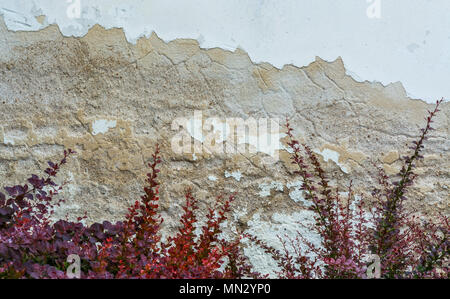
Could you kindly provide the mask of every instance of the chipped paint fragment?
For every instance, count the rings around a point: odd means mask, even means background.
[[[240,171],[234,171],[231,173],[230,173],[227,171],[225,171],[225,176],[226,178],[233,177],[236,181],[240,181],[242,177],[242,175]]]
[[[320,154],[323,158],[325,162],[328,162],[330,160],[340,167],[340,168],[344,173],[348,174],[351,172],[350,171],[347,166],[346,166],[339,162],[339,160],[340,154],[336,151],[326,148],[321,151],[315,150],[313,151],[317,153],[318,154]]]
[[[25,142],[27,138],[27,134],[25,131],[18,129],[13,129],[15,130],[11,130],[7,131],[5,130],[3,138],[3,143],[7,145],[16,145],[16,144]]]
[[[284,188],[283,187],[283,183],[274,181],[269,184],[265,183],[259,184],[259,188],[261,191],[259,192],[259,196],[261,197],[265,197],[270,196],[271,192],[271,190],[279,191],[282,192]]]
[[[98,119],[100,120],[95,120],[92,124],[92,134],[95,135],[102,134],[106,133],[109,129],[114,128],[115,128],[117,124],[116,120]]]

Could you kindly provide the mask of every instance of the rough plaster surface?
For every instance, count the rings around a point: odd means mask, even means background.
[[[289,117],[298,137],[323,156],[323,161],[335,184],[344,187],[352,180],[357,192],[370,192],[374,182],[370,175],[376,173],[370,161],[378,163],[391,175],[400,168],[399,157],[406,153],[405,144],[417,136],[427,109],[433,106],[422,101],[409,99],[400,83],[384,86],[379,83],[357,82],[347,75],[342,59],[329,63],[318,58],[310,65],[300,68],[288,65],[280,70],[267,63],[254,64],[242,50],[231,52],[217,48],[205,50],[194,40],[180,39],[166,44],[156,34],[138,40],[135,45],[128,43],[122,30],[116,29],[106,30],[97,24],[82,38],[63,37],[57,26],[50,26],[38,32],[10,32],[0,18],[0,181],[5,185],[20,183],[30,174],[45,168],[47,160],[59,158],[64,148],[73,148],[78,152],[61,173],[61,179],[67,181],[65,191],[66,203],[57,214],[61,217],[67,214],[72,218],[88,212],[88,221],[114,220],[121,219],[130,203],[139,196],[147,165],[156,143],[161,145],[163,154],[161,200],[161,208],[167,231],[179,224],[174,220],[180,214],[184,188],[191,186],[203,207],[210,206],[219,193],[238,192],[232,223],[256,233],[276,245],[276,236],[282,228],[292,233],[298,225],[290,220],[307,218],[306,203],[298,190],[300,183],[293,174],[288,152],[281,150],[279,163],[268,166],[260,162],[265,154],[211,155],[176,155],[171,151],[170,141],[176,132],[171,130],[171,122],[178,117],[191,117],[199,109],[204,115],[224,119],[230,117]],[[426,144],[425,161],[418,163],[419,180],[412,190],[408,208],[426,214],[433,211],[448,213],[450,180],[449,134],[450,104],[445,101],[434,125],[436,129]],[[250,254],[259,267],[271,268],[263,258],[250,248]]]

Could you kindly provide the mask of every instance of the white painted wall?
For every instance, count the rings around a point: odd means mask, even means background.
[[[248,52],[254,62],[267,61],[278,67],[285,64],[306,65],[313,61],[316,56],[331,61],[341,56],[350,75],[359,80],[379,81],[384,84],[401,81],[410,96],[431,102],[441,97],[450,98],[450,1],[446,0],[244,0],[0,0],[0,12],[4,17],[8,28],[12,30],[37,30],[49,24],[58,23],[64,35],[83,36],[90,27],[97,23],[106,27],[123,27],[129,42],[135,42],[141,35],[149,36],[153,30],[166,41],[178,38],[197,38],[203,48],[217,47],[232,49],[239,47]],[[42,26],[33,16],[45,15],[46,19]],[[379,2],[380,6],[379,16],[376,9],[367,14],[368,7],[375,8]],[[79,1],[81,10],[79,16],[75,8]]]

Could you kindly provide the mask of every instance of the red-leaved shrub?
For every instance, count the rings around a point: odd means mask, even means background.
[[[52,223],[50,218],[54,210],[62,201],[52,201],[61,189],[53,180],[60,168],[74,151],[64,151],[64,158],[57,164],[49,162],[49,167],[46,171],[47,177],[43,178],[33,175],[26,184],[13,187],[5,187],[9,197],[0,192],[0,278],[67,278],[68,262],[67,258],[71,255],[78,255],[80,262],[80,278],[225,278],[256,277],[239,249],[240,239],[228,241],[219,236],[222,232],[221,225],[227,218],[233,196],[227,198],[209,211],[206,222],[198,236],[194,232],[198,221],[195,214],[198,208],[197,203],[190,190],[186,191],[184,211],[178,233],[161,242],[160,232],[162,220],[158,214],[158,188],[157,175],[159,171],[157,167],[161,160],[157,146],[150,168],[143,196],[131,206],[125,220],[114,224],[107,221],[86,226],[82,222],[83,218],[78,218],[76,222],[62,220]]]
[[[380,186],[373,190],[372,197],[355,200],[350,182],[347,199],[330,186],[329,181],[315,154],[307,145],[299,143],[292,134],[293,130],[287,120],[287,134],[290,140],[288,144],[292,151],[291,160],[297,167],[295,174],[301,178],[304,198],[312,204],[310,208],[315,214],[315,225],[312,229],[321,237],[321,246],[315,246],[300,233],[293,239],[285,240],[280,236],[283,247],[282,251],[276,249],[255,236],[250,235],[246,236],[260,247],[276,261],[280,269],[277,273],[279,278],[357,278],[376,277],[374,271],[379,271],[378,275],[382,278],[448,278],[449,246],[448,238],[450,230],[448,218],[442,215],[437,216],[440,221],[432,223],[421,218],[409,215],[403,204],[407,197],[407,191],[416,177],[413,171],[416,161],[423,158],[421,154],[426,136],[432,129],[431,124],[442,100],[437,102],[435,110],[429,112],[425,125],[418,140],[413,142],[412,154],[403,158],[404,164],[398,176],[393,178],[393,183],[381,168],[379,170],[378,181]],[[302,250],[302,245],[306,245],[307,250]]]

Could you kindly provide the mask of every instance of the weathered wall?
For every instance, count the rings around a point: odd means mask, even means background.
[[[129,203],[139,196],[150,156],[156,143],[161,143],[163,153],[161,206],[167,230],[178,224],[173,220],[180,214],[184,188],[191,185],[202,206],[209,206],[217,194],[236,191],[238,193],[233,219],[241,227],[273,239],[277,233],[294,231],[296,219],[312,220],[298,190],[298,178],[292,175],[287,151],[280,151],[280,162],[270,166],[260,163],[265,154],[208,156],[204,155],[177,155],[172,152],[170,142],[175,133],[170,126],[175,117],[191,117],[195,110],[202,110],[204,117],[290,117],[296,135],[322,154],[334,183],[345,187],[352,178],[356,191],[369,192],[374,182],[370,175],[376,172],[370,161],[378,163],[391,175],[400,169],[399,156],[406,153],[406,143],[417,136],[427,110],[433,106],[422,101],[409,99],[400,83],[384,86],[379,83],[357,82],[347,75],[341,58],[329,63],[318,58],[310,65],[300,68],[288,65],[279,70],[267,63],[254,64],[242,50],[231,52],[216,48],[207,50],[200,48],[196,40],[179,39],[165,44],[155,33],[149,38],[140,38],[135,45],[127,42],[121,29],[106,30],[97,25],[81,38],[63,37],[56,25],[37,32],[10,32],[0,19],[0,180],[3,186],[21,182],[30,174],[45,168],[47,160],[59,158],[64,148],[73,148],[78,152],[62,173],[61,178],[68,181],[64,194],[68,200],[58,213],[62,218],[67,212],[71,218],[88,212],[88,220],[121,219]],[[436,129],[426,144],[425,160],[419,163],[417,172],[421,175],[411,193],[410,208],[426,213],[433,211],[449,212],[450,162],[449,152],[450,104],[445,102],[435,124]],[[267,262],[260,255],[252,253],[255,263],[262,265]]]

